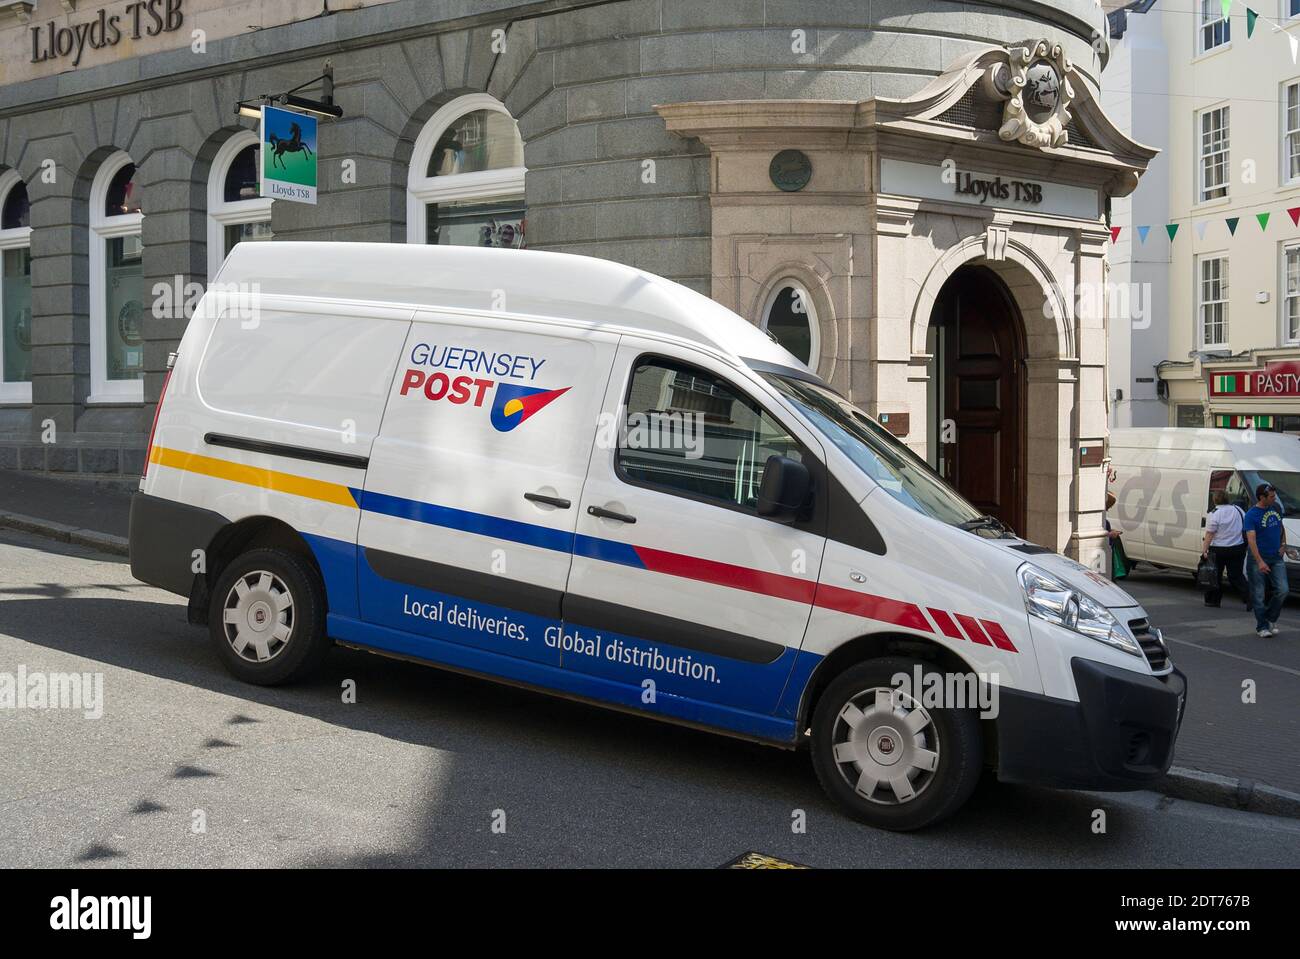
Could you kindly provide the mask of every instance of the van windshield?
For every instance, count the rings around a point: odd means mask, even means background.
[[[1300,517],[1300,473],[1280,471],[1257,471],[1245,470],[1244,474],[1249,492],[1250,505],[1254,505],[1254,492],[1261,483],[1268,483],[1276,489],[1279,503],[1286,517]]]
[[[922,459],[881,425],[837,393],[816,384],[764,371],[763,377],[800,411],[830,441],[891,496],[916,511],[949,524],[995,538],[1009,533],[996,519],[984,515],[942,481]]]

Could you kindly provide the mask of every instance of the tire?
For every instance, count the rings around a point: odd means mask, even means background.
[[[223,570],[212,593],[208,624],[210,637],[220,659],[232,675],[249,684],[271,686],[302,679],[319,666],[331,644],[325,635],[326,604],[324,587],[318,572],[298,555],[282,549],[258,548],[239,555]],[[227,622],[227,610],[232,610],[231,622]]]
[[[917,666],[926,674],[944,675],[932,664],[900,656],[864,661],[848,668],[830,683],[818,702],[811,726],[811,757],[816,774],[826,793],[852,817],[873,826],[894,831],[916,830],[936,823],[958,811],[979,784],[983,766],[983,747],[977,712],[973,709],[925,708],[909,698],[900,707],[877,698],[876,690],[895,691],[892,678],[900,672],[912,677]],[[854,725],[840,715],[851,705],[857,711]],[[872,727],[852,735],[864,718]],[[902,723],[910,715],[912,725]]]

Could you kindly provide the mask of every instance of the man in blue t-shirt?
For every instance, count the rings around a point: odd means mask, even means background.
[[[1276,623],[1289,589],[1285,562],[1281,552],[1286,543],[1282,509],[1273,486],[1262,482],[1256,489],[1257,503],[1245,515],[1242,528],[1251,555],[1246,563],[1257,632],[1261,638],[1273,637],[1278,631]],[[1272,596],[1266,608],[1264,598],[1266,580],[1271,584]]]

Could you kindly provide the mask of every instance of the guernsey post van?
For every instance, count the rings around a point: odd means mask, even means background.
[[[1194,573],[1200,559],[1207,514],[1213,510],[1212,494],[1221,489],[1243,512],[1255,505],[1254,489],[1266,482],[1276,487],[1283,512],[1287,544],[1284,551],[1292,593],[1300,592],[1300,552],[1294,544],[1300,543],[1300,438],[1284,434],[1242,429],[1132,428],[1112,430],[1108,444],[1114,478],[1109,489],[1117,499],[1109,514],[1111,525],[1123,533],[1124,550],[1130,559]]]
[[[1157,778],[1169,767],[1184,707],[1185,681],[1141,605],[1112,583],[1075,562],[1017,537],[948,488],[917,456],[752,325],[700,294],[625,265],[561,254],[472,248],[281,242],[237,245],[188,324],[164,387],[130,524],[131,569],[138,579],[187,597],[189,621],[207,626],[217,657],[242,681],[275,685],[303,675],[336,643],[788,748],[806,746],[826,792],[854,817],[883,828],[917,829],[957,810],[988,766],[1003,780],[1082,788],[1135,789]]]

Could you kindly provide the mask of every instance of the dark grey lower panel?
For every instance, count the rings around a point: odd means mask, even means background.
[[[129,525],[129,552],[132,575],[140,581],[186,597],[190,597],[195,576],[195,550],[206,550],[216,535],[229,521],[218,513],[175,501],[136,492],[132,500]]]

